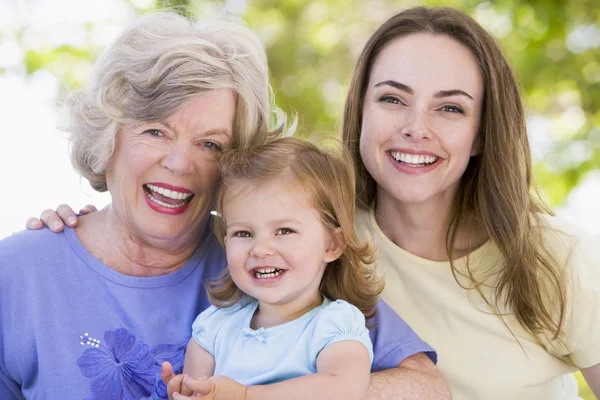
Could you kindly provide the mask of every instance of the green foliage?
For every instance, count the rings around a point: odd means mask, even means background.
[[[519,77],[529,116],[543,119],[546,123],[531,132],[534,145],[545,149],[534,158],[534,177],[552,207],[560,205],[585,174],[600,167],[600,49],[600,5],[596,0],[500,0],[485,2],[478,0],[313,0],[229,0],[224,2],[207,0],[155,0],[155,8],[166,8],[191,17],[215,17],[233,10],[261,37],[267,49],[277,104],[287,112],[298,113],[300,134],[337,134],[345,93],[355,61],[365,41],[384,20],[404,8],[419,5],[456,7],[472,15],[497,38]],[[59,77],[65,86],[71,87],[80,85],[100,50],[90,41],[80,48],[69,46],[30,49],[24,44],[24,59],[28,75],[45,68]],[[140,13],[151,11],[147,7],[136,9]],[[135,9],[137,1],[126,0]],[[95,26],[87,26],[89,32]]]

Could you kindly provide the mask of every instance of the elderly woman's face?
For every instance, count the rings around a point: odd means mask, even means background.
[[[207,91],[178,112],[162,122],[148,123],[122,129],[117,133],[116,147],[107,172],[108,189],[112,197],[112,207],[128,231],[140,239],[159,246],[196,240],[212,206],[216,187],[220,176],[218,156],[222,149],[232,138],[236,102],[234,92],[229,89]]]

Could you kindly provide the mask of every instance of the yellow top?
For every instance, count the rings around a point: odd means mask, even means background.
[[[377,225],[373,211],[357,209],[357,230],[363,239],[369,238],[379,250],[378,271],[385,279],[385,288],[382,297],[420,336],[437,350],[439,358],[438,367],[451,385],[454,400],[481,399],[490,400],[577,399],[577,384],[570,373],[582,368],[593,366],[600,362],[600,264],[597,249],[572,227],[555,217],[548,217],[549,225],[554,228],[545,233],[546,242],[569,277],[567,287],[568,295],[566,329],[563,344],[543,338],[542,344],[526,332],[506,309],[504,319],[523,347],[522,349],[500,318],[493,314],[475,290],[466,290],[458,285],[451,271],[449,262],[437,262],[421,258],[402,249],[389,240]],[[479,279],[485,276],[486,287],[493,286],[494,271],[502,266],[503,260],[498,248],[491,240],[469,254],[469,264]],[[466,256],[454,262],[459,269],[464,268]],[[464,287],[469,282],[461,278]]]

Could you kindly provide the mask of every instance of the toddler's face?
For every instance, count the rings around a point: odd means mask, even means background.
[[[280,180],[258,184],[252,183],[243,183],[226,194],[223,212],[227,225],[225,238],[228,266],[234,282],[242,291],[264,303],[295,308],[304,304],[308,305],[320,300],[319,285],[327,264],[339,257],[339,250],[333,236],[321,221],[319,212],[315,209],[301,188],[295,187]]]

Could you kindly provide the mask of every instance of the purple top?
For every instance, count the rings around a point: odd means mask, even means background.
[[[160,367],[163,361],[171,361],[177,373],[182,369],[185,349],[190,336],[192,323],[198,314],[209,306],[203,284],[221,273],[225,265],[224,251],[211,234],[205,236],[188,262],[175,272],[160,277],[136,277],[123,275],[101,263],[84,248],[71,228],[67,228],[64,233],[56,234],[46,229],[38,231],[24,231],[0,241],[0,399],[122,399],[166,398],[166,390],[160,378]],[[436,353],[424,342],[386,304],[381,304],[375,321],[377,328],[371,332],[375,356],[372,370],[394,367],[405,358],[418,352],[426,352],[435,363]]]

